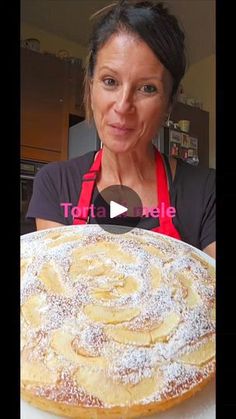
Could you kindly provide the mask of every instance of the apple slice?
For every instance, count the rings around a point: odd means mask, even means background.
[[[158,267],[154,266],[152,266],[150,271],[151,275],[151,287],[154,289],[156,289],[160,287],[160,284],[162,280],[161,271]]]
[[[202,300],[197,292],[194,288],[194,280],[187,275],[183,274],[179,274],[178,276],[183,286],[186,287],[187,291],[185,300],[188,307],[191,308],[195,307],[195,306],[200,304]]]
[[[90,370],[86,368],[82,368],[74,376],[79,386],[86,390],[86,392],[98,398],[105,404],[111,406],[117,406],[124,405],[126,406],[150,396],[157,390],[158,386],[158,381],[156,377],[146,378],[141,381],[136,385],[124,384],[114,381],[108,377],[101,371]]]
[[[200,366],[204,364],[208,361],[215,356],[215,340],[211,340],[207,342],[202,344],[198,349],[184,355],[180,357],[177,361],[180,361],[184,363]]]
[[[66,290],[61,280],[60,275],[55,266],[53,263],[49,262],[44,264],[38,275],[38,279],[43,283],[47,290],[48,290],[55,294],[61,295],[65,295]]]
[[[154,343],[158,341],[168,341],[169,336],[174,330],[178,325],[180,321],[180,316],[177,314],[173,312],[169,313],[168,313],[163,322],[160,326],[150,331],[151,338],[151,342]]]
[[[68,333],[61,330],[56,330],[53,334],[51,342],[51,346],[55,352],[63,357],[68,360],[76,363],[83,366],[89,366],[97,368],[105,368],[106,363],[105,358],[101,357],[83,356],[76,351],[76,353],[73,348],[73,344],[74,336]]]
[[[133,277],[129,276],[124,279],[124,283],[123,286],[116,286],[116,291],[117,289],[118,294],[123,295],[128,295],[137,291],[139,287],[137,282]]]
[[[48,369],[45,365],[37,361],[31,362],[29,360],[26,362],[22,362],[21,371],[21,379],[26,385],[29,381],[31,385],[38,384],[42,385],[43,384],[53,384],[56,382],[57,378],[57,371]]]
[[[23,280],[23,278],[28,267],[32,260],[32,258],[22,258],[20,264],[21,273],[20,276],[22,282]]]
[[[97,305],[90,304],[86,306],[85,305],[84,312],[91,320],[104,323],[109,323],[114,324],[131,320],[135,317],[140,313],[140,309],[136,308],[119,309],[110,307],[106,307]]]
[[[150,333],[148,332],[132,331],[125,328],[119,327],[115,328],[107,327],[105,330],[108,336],[120,343],[139,346],[149,346],[151,341]]]
[[[40,327],[42,322],[41,316],[42,316],[41,312],[40,312],[42,308],[46,305],[46,296],[41,294],[42,295],[36,295],[30,296],[22,306],[21,309],[23,316],[26,322],[36,328]]]

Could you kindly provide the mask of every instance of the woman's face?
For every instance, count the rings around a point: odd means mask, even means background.
[[[172,86],[172,78],[169,72],[158,59],[146,43],[127,33],[120,33],[111,37],[103,47],[99,50],[93,78],[91,82],[91,105],[95,122],[99,136],[105,146],[115,153],[126,152],[139,149],[145,149],[152,140],[165,120],[169,109]]]

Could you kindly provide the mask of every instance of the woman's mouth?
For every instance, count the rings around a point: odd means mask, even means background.
[[[117,124],[109,124],[109,130],[113,135],[122,136],[132,133],[135,130],[132,128],[130,128],[125,125]]]

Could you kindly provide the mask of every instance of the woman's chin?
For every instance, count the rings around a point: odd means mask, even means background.
[[[114,154],[121,153],[126,153],[131,151],[135,149],[135,143],[119,141],[111,141],[113,142],[103,143],[103,146],[107,148],[111,152],[116,153]]]

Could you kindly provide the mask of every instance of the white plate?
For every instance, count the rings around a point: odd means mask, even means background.
[[[173,408],[161,413],[154,415],[146,417],[148,419],[215,419],[215,382],[213,381],[204,388],[204,389],[188,400],[185,401]],[[21,401],[21,419],[57,419],[60,417],[45,412],[35,408],[23,401]]]

